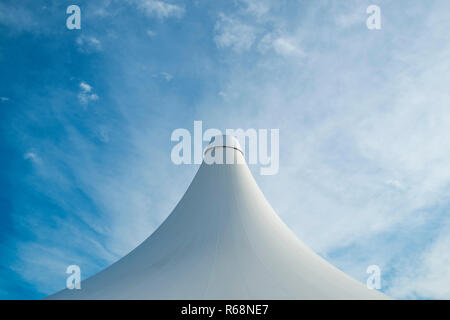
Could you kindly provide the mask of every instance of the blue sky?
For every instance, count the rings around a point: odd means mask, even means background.
[[[175,166],[170,159],[172,131],[178,128],[193,129],[193,120],[202,120],[204,128],[280,128],[280,171],[274,176],[259,176],[258,165],[250,168],[273,208],[303,241],[335,265],[364,283],[368,265],[377,264],[382,268],[383,291],[397,298],[450,298],[450,187],[450,104],[450,35],[449,4],[447,0],[278,1],[263,0],[205,1],[133,0],[67,1],[1,1],[0,6],[0,271],[0,299],[31,299],[43,297],[65,286],[67,265],[79,264],[84,279],[120,258],[151,234],[175,206],[198,169],[196,165]],[[381,7],[382,29],[373,31],[366,29],[366,8],[373,3]],[[81,30],[66,29],[66,8],[73,3],[81,6]]]

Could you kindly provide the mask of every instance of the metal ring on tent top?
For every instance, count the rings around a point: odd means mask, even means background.
[[[213,146],[206,148],[204,152],[204,156],[206,156],[206,153],[211,150],[217,148],[228,148],[236,150],[240,152],[241,152],[242,155],[245,156],[243,151],[240,149],[235,147],[227,146]]]

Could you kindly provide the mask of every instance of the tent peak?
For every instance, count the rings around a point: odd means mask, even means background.
[[[239,142],[236,138],[236,137],[229,135],[224,134],[220,135],[217,135],[211,138],[210,142],[207,148],[205,149],[204,154],[206,156],[208,152],[212,151],[213,149],[220,148],[229,148],[237,150],[242,153],[243,157],[244,156],[244,152]]]

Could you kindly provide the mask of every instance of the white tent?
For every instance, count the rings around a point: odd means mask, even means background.
[[[220,136],[205,150],[205,158],[190,186],[174,210],[155,232],[134,250],[111,266],[82,282],[81,289],[63,290],[47,298],[50,299],[385,299],[389,297],[377,291],[367,289],[365,285],[351,278],[324,260],[296,238],[294,234],[281,220],[264,197],[245,162],[242,149],[234,138],[227,137],[224,142]],[[223,155],[225,161],[232,158],[236,161],[231,164],[208,164]]]

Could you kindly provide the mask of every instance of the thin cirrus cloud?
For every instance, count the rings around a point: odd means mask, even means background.
[[[221,13],[216,23],[214,28],[215,32],[214,38],[215,42],[219,48],[225,48],[229,47],[237,52],[241,52],[250,49],[254,42],[256,38],[256,31],[254,27],[244,23],[238,20]]]
[[[135,0],[131,3],[135,4],[138,9],[142,11],[149,16],[154,16],[160,19],[164,19],[172,17],[181,18],[185,13],[185,9],[181,6],[171,3],[163,1],[155,0]]]
[[[81,35],[76,38],[76,43],[78,47],[79,50],[84,53],[90,53],[100,51],[102,50],[102,45],[100,40],[93,36],[92,36]]]
[[[217,21],[214,28],[215,33],[214,38],[217,47],[221,49],[226,48],[230,48],[237,53],[241,53],[249,50],[254,47],[264,54],[270,51],[284,57],[289,57],[302,58],[305,54],[300,41],[301,37],[286,31],[283,20],[278,17],[271,14],[270,10],[272,3],[267,1],[259,2],[252,0],[242,0],[240,9],[230,14],[219,13]]]
[[[24,159],[29,160],[33,162],[39,162],[40,160],[38,156],[35,152],[30,151],[26,153],[25,152]]]
[[[38,30],[39,25],[38,21],[32,11],[27,8],[23,6],[17,5],[12,6],[5,3],[0,3],[0,24],[9,28],[14,31],[33,31]]]
[[[258,44],[257,48],[263,53],[267,53],[268,51],[272,51],[282,56],[287,57],[301,58],[305,56],[305,52],[303,50],[299,40],[296,38],[292,38],[282,36],[272,33],[268,33],[262,38]]]
[[[400,275],[393,280],[395,284],[390,292],[395,296],[410,298],[414,299],[422,297],[441,299],[448,299],[450,295],[450,289],[448,285],[450,282],[450,270],[448,266],[450,262],[450,255],[447,253],[450,246],[450,229],[447,224],[438,235],[437,237],[418,258],[420,259],[420,263],[414,263]]]
[[[241,0],[240,2],[242,3],[241,10],[247,13],[249,13],[257,17],[262,17],[266,15],[269,11],[272,4],[274,4],[270,1],[264,0]]]

